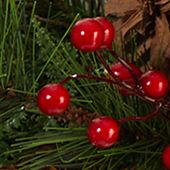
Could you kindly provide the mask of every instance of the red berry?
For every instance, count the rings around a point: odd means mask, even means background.
[[[119,62],[115,63],[111,65],[111,69],[113,72],[115,76],[116,76],[123,81],[129,79],[134,79],[132,75],[128,69],[123,65]],[[142,73],[138,67],[137,67],[133,64],[132,63],[128,63],[129,66],[137,77],[139,77],[143,74]]]
[[[85,52],[89,52],[94,51],[100,48],[103,42],[104,34],[103,28],[101,26],[97,21],[91,18],[87,18],[80,20],[77,22],[76,22],[71,31],[71,40],[73,44],[76,48]]]
[[[163,151],[162,156],[163,165],[169,170],[170,170],[170,144],[166,147],[165,148]]]
[[[112,45],[112,43],[115,37],[115,29],[112,23],[107,19],[103,17],[96,17],[95,20],[99,22],[99,23],[102,27],[104,31],[104,38],[102,48],[104,48],[111,47]]]
[[[142,75],[140,80],[141,86],[146,96],[147,96],[154,99],[159,99],[167,95],[169,88],[169,83],[167,77],[162,73],[158,71],[148,71]]]
[[[101,116],[103,117],[96,118],[91,121],[88,127],[88,128],[87,132],[89,141],[94,145],[99,148],[106,148],[111,146],[118,140],[119,134],[119,129],[120,129],[118,124],[116,120],[110,117],[106,116]]]
[[[70,96],[68,91],[60,84],[52,83],[54,84],[48,84],[42,87],[38,93],[37,99],[37,103],[40,110],[44,113],[48,115],[57,115],[63,113],[67,108],[69,104],[70,100]]]
[[[122,64],[120,62],[116,62],[118,63],[115,63],[111,65],[111,69],[115,76],[116,76],[121,80],[127,83],[127,84],[131,86],[135,86],[135,80],[133,76],[129,70]],[[142,74],[141,70],[133,64],[132,63],[128,63],[129,66],[133,72],[136,75],[137,79],[138,77],[139,79]],[[128,95],[132,93],[131,92],[123,88],[119,88],[120,93],[124,95]]]

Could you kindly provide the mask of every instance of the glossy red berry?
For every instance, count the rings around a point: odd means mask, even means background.
[[[119,134],[119,129],[120,129],[118,124],[116,120],[110,117],[106,116],[101,116],[103,117],[96,118],[91,121],[88,127],[87,134],[88,134],[88,138],[90,142],[90,143],[99,148],[106,148],[112,146],[118,140]]]
[[[163,151],[162,156],[162,161],[164,166],[169,170],[170,170],[170,144],[166,147],[165,148]]]
[[[129,79],[133,79],[134,81],[134,79],[130,71],[123,65],[119,62],[118,62],[116,63],[115,63],[111,65],[111,69],[113,72],[115,76],[116,76],[123,81]],[[137,77],[140,77],[142,74],[141,70],[133,64],[132,63],[128,63],[129,66]]]
[[[115,29],[113,25],[107,18],[103,17],[96,17],[95,20],[97,20],[102,27],[104,31],[104,35],[103,44],[101,47],[101,48],[105,48],[113,46],[112,45],[112,43],[115,38]]]
[[[131,86],[135,86],[135,80],[133,76],[129,70],[122,64],[120,62],[116,62],[118,63],[115,63],[111,65],[111,69],[115,76],[116,76],[121,80],[125,82],[129,85]],[[141,78],[140,77],[142,74],[141,70],[133,64],[132,63],[128,63],[129,66],[133,72],[136,76],[137,78]],[[131,93],[131,92],[123,88],[119,88],[120,93],[124,95],[130,95]]]
[[[103,42],[104,34],[103,28],[101,26],[97,21],[91,18],[86,18],[81,20],[80,20],[77,22],[75,24],[72,28],[71,33],[71,40],[73,44],[76,48],[85,52],[89,52],[97,50],[100,48]]]
[[[140,81],[142,89],[146,96],[147,96],[154,99],[159,99],[167,95],[169,88],[169,83],[167,77],[162,73],[158,71],[148,71],[142,75],[140,79]]]
[[[38,93],[37,99],[37,103],[40,110],[44,113],[48,115],[57,115],[62,113],[66,110],[68,106],[70,101],[70,97],[69,93],[66,88],[64,88],[61,84],[53,83],[52,84],[48,84],[42,87]]]

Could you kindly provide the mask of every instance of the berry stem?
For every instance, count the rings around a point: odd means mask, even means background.
[[[66,83],[70,80],[72,80],[80,78],[93,79],[93,80],[105,82],[111,84],[119,84],[115,81],[104,77],[100,77],[89,74],[74,74],[72,75],[71,75],[67,77],[60,82],[60,84],[64,85]]]
[[[115,80],[108,78],[104,77],[100,77],[89,74],[74,74],[72,75],[71,75],[67,77],[60,82],[60,84],[64,85],[66,83],[71,80],[82,78],[91,79],[93,80],[105,82],[109,84],[114,84],[120,86],[118,87],[122,87],[126,89],[127,89],[139,97],[147,101],[148,101],[148,99],[144,99],[146,98],[140,96],[131,86],[126,84],[125,82],[118,79],[118,81],[116,76],[116,80]],[[153,102],[152,100],[149,102]]]
[[[113,57],[117,59],[123,66],[125,66],[133,77],[135,81],[136,85],[136,87],[139,87],[139,83],[140,84],[137,76],[133,71],[126,61],[120,58],[116,52],[111,48],[109,48],[109,50]]]
[[[154,102],[156,101],[143,95],[143,93],[139,93],[141,92],[134,89],[129,85],[128,85],[124,82],[118,79],[118,81],[116,76],[116,80],[114,80],[104,77],[100,77],[89,74],[74,74],[72,75],[71,75],[67,77],[60,82],[60,84],[64,85],[66,83],[71,80],[82,78],[91,79],[98,81],[106,82],[106,83],[110,84],[114,84],[127,89],[133,93],[135,95],[146,101],[148,101],[152,103],[156,103]]]
[[[133,120],[136,121],[146,121],[153,118],[154,117],[160,113],[161,112],[159,112],[162,107],[163,103],[162,105],[162,102],[160,102],[156,104],[155,110],[148,114],[144,116],[131,116],[119,119],[119,122],[122,123],[127,123],[125,122]]]
[[[118,84],[119,86],[124,88],[130,91],[135,95],[139,97],[145,101],[153,103],[155,103],[155,100],[144,95],[144,94],[142,90],[141,92],[140,85],[139,81],[136,75],[126,62],[127,61],[125,61],[118,56],[115,51],[113,51],[110,47],[109,49],[110,51],[115,58],[123,65],[128,69],[136,81],[136,86],[134,87],[132,87],[125,82],[121,80],[116,76],[114,74],[107,63],[104,59],[100,51],[97,51],[97,56],[100,61],[107,71],[112,77],[113,78],[114,78],[116,82],[115,84]]]
[[[97,56],[100,61],[107,71],[112,77],[114,80],[115,78],[116,83],[114,84],[118,84],[118,85],[131,91],[134,91],[134,89],[129,85],[123,81],[122,81],[116,76],[114,74],[107,63],[104,59],[100,52],[97,51]]]
[[[149,101],[156,104],[156,106],[155,110],[148,114],[144,116],[131,116],[119,119],[119,123],[126,123],[128,121],[146,121],[154,117],[159,114],[160,109],[163,107],[164,107],[163,102],[156,102],[152,100],[148,99],[145,98],[145,96],[141,96],[139,95],[137,96],[147,101]],[[93,79],[93,80],[105,82],[111,84],[116,84],[122,86],[123,86],[122,82],[120,81],[118,81],[118,82],[111,79],[106,78],[104,77],[100,77],[88,74],[75,74],[71,75],[67,77],[59,83],[63,85],[66,83],[70,80],[75,80],[73,79],[82,78]],[[166,120],[170,121],[170,118],[164,114],[163,113],[161,114]]]
[[[118,76],[115,76],[111,69],[110,68],[110,67],[104,59],[101,53],[102,52],[97,51],[96,54],[97,52],[97,56],[100,61],[103,65],[107,71],[112,77],[113,78],[119,82],[120,82],[122,81],[118,78],[116,77]]]

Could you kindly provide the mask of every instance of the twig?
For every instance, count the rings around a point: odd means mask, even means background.
[[[148,114],[144,116],[131,116],[119,119],[119,122],[122,123],[127,123],[125,122],[133,120],[136,121],[146,121],[151,119],[159,114],[161,112],[159,112],[162,107],[162,103],[161,102],[157,104],[155,110]]]

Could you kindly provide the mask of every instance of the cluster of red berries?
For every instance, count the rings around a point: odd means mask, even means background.
[[[70,102],[70,95],[67,89],[62,85],[69,80],[77,77],[92,78],[110,83],[116,83],[121,93],[125,95],[136,95],[146,100],[161,103],[167,95],[169,90],[169,83],[167,77],[162,73],[158,71],[154,70],[150,70],[144,73],[137,67],[134,64],[125,62],[120,59],[118,62],[108,66],[99,55],[99,58],[102,62],[108,72],[110,76],[103,79],[98,77],[92,76],[80,75],[82,76],[75,75],[66,79],[60,83],[48,84],[41,88],[38,94],[37,99],[38,106],[41,111],[46,114],[51,116],[61,114],[66,111]],[[106,49],[110,50],[112,53],[112,43],[115,37],[115,29],[111,22],[103,17],[97,17],[95,18],[86,18],[76,22],[71,31],[71,40],[74,46],[79,50],[86,52],[94,52]],[[90,142],[94,145],[99,148],[106,148],[111,146],[118,140],[119,136],[120,126],[120,122],[108,116],[102,116],[92,120],[88,127],[87,132],[88,138]],[[170,147],[168,146],[163,153],[163,160],[165,167],[170,168]],[[113,80],[117,80],[119,83]]]
[[[115,30],[113,26],[106,18],[102,17],[98,17],[94,18],[86,18],[78,21],[73,27],[71,33],[71,40],[74,46],[78,49],[85,52],[95,51],[100,49],[102,48],[106,48],[111,47],[113,41],[115,37]]]

